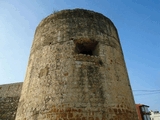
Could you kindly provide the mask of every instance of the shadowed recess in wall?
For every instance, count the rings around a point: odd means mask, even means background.
[[[94,40],[88,39],[84,39],[86,38],[82,39],[76,40],[74,42],[76,46],[75,49],[76,53],[80,54],[93,55],[98,55],[97,46],[98,42]]]

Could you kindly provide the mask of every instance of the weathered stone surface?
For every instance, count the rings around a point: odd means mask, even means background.
[[[10,84],[0,85],[0,120],[15,120],[15,118],[17,110],[19,100],[20,96],[21,89],[22,87],[22,83],[17,83],[13,84]]]
[[[64,10],[49,16],[40,23],[36,30],[31,50],[27,71],[25,80],[23,86],[16,117],[16,120],[137,120],[137,116],[133,97],[125,64],[123,55],[119,39],[116,28],[110,20],[101,14],[91,11],[79,9],[73,10]]]

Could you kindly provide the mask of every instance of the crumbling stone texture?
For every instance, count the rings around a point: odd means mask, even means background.
[[[15,118],[17,110],[19,100],[20,96],[21,89],[22,85],[22,83],[15,83],[17,84],[12,84],[0,85],[0,120],[15,120]]]
[[[36,30],[32,46],[26,75],[17,111],[16,120],[137,120],[137,116],[134,101],[130,84],[119,39],[116,28],[110,20],[101,14],[91,11],[79,9],[73,10],[64,10],[51,15],[44,19],[38,26]]]

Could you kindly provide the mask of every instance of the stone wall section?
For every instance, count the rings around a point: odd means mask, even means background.
[[[23,83],[22,82],[18,83],[8,84],[0,85],[0,120],[15,120],[15,118],[17,110],[19,100],[22,86]]]

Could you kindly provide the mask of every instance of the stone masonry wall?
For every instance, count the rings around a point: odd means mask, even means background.
[[[14,84],[10,84],[0,85],[0,120],[15,120],[15,118],[17,110],[19,100],[22,86],[22,83],[12,83]]]
[[[45,18],[38,26],[36,30],[30,54],[25,80],[23,86],[16,117],[16,120],[138,120],[133,96],[121,46],[117,31],[112,21],[103,15],[95,12],[81,9],[76,9],[74,10],[64,10],[51,15]]]

